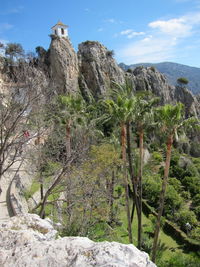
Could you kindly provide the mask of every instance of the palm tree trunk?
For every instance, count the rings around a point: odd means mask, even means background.
[[[134,176],[133,165],[133,161],[132,157],[131,148],[130,127],[130,123],[128,122],[126,126],[127,134],[127,151],[129,163],[129,170],[132,184],[134,197],[134,200],[132,208],[131,217],[131,223],[132,223],[134,214],[134,210],[136,206],[137,215],[138,217],[139,211],[138,199],[137,194],[137,178],[138,177]]]
[[[139,208],[138,225],[138,248],[141,249],[142,235],[142,183],[143,165],[143,148],[144,132],[142,128],[139,133],[139,151],[140,155],[139,159],[140,163],[139,165],[138,182],[138,188]]]
[[[161,218],[163,211],[164,207],[164,203],[165,195],[167,184],[169,173],[170,163],[171,157],[171,153],[173,141],[173,135],[169,135],[167,141],[167,149],[165,166],[163,182],[162,183],[162,189],[160,193],[159,206],[157,218],[155,230],[154,237],[154,241],[152,251],[152,261],[155,262],[156,258],[157,247],[158,243],[158,239],[161,223]]]
[[[71,122],[69,119],[66,124],[66,152],[67,158],[68,160],[71,156]]]
[[[132,224],[134,216],[135,207],[135,203],[133,199],[133,201],[131,213],[131,224]]]
[[[128,227],[129,242],[131,243],[133,242],[132,237],[131,221],[130,210],[129,200],[128,183],[127,173],[126,164],[126,127],[125,123],[122,123],[121,126],[121,140],[122,152],[123,168],[124,184],[125,190],[126,208],[127,215]]]
[[[109,204],[110,208],[109,215],[109,222],[111,225],[114,221],[114,208],[113,204],[114,196],[113,197],[114,191],[115,176],[115,172],[113,169],[112,174],[112,176],[111,181],[109,185]]]

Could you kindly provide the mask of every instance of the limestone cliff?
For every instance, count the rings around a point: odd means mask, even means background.
[[[0,267],[17,267],[28,266],[37,267],[41,266],[46,267],[78,267],[80,266],[85,267],[100,266],[127,267],[131,266],[138,267],[157,267],[149,259],[148,253],[142,252],[132,245],[126,245],[115,242],[94,242],[84,237],[71,237],[57,238],[57,232],[53,227],[51,221],[47,219],[45,220],[40,219],[38,215],[34,214],[24,214],[24,215],[12,217],[8,222],[0,225]]]
[[[69,39],[67,38],[61,38],[54,36],[53,35],[52,40],[50,46],[49,54],[50,68],[50,89],[55,91],[55,92],[59,94],[63,94],[69,92],[74,92],[78,90],[78,63],[77,56],[73,48]]]
[[[191,115],[200,116],[200,106],[196,98],[191,91],[181,87],[176,87],[169,85],[165,76],[159,72],[153,67],[138,67],[130,73],[125,72],[119,67],[115,61],[112,56],[112,52],[106,49],[104,46],[97,42],[89,41],[80,44],[78,53],[79,69],[79,86],[83,93],[90,92],[97,97],[106,93],[112,86],[112,80],[118,83],[122,83],[125,81],[125,77],[127,77],[133,81],[134,89],[136,91],[151,91],[155,95],[160,97],[160,104],[173,103],[179,101],[185,104],[186,108],[186,115],[193,114]]]
[[[169,85],[165,76],[159,72],[153,67],[138,67],[130,73],[126,73],[127,77],[132,80],[136,91],[150,91],[155,95],[160,97],[161,104],[181,102],[185,104],[186,116],[193,115],[200,116],[200,107],[199,103],[196,98],[192,93],[192,92],[183,87],[177,86],[177,87]]]
[[[79,81],[81,90],[85,92],[89,91],[95,96],[104,95],[112,86],[112,81],[119,83],[123,83],[125,75],[123,70],[119,67],[115,61],[112,56],[112,51],[107,50],[105,46],[104,46],[98,42],[91,41],[87,41],[80,44],[78,54],[80,77]]]

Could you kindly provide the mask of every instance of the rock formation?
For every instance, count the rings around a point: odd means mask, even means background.
[[[72,92],[74,92],[78,90],[78,63],[77,56],[73,48],[69,39],[67,38],[61,38],[54,36],[52,36],[52,40],[51,42],[49,54],[50,68],[50,89],[55,91],[58,94],[62,94]]]
[[[159,72],[153,67],[138,67],[131,72],[133,73],[126,73],[119,67],[115,61],[112,56],[112,51],[107,50],[104,46],[97,42],[87,41],[80,44],[78,53],[79,67],[79,86],[83,93],[89,92],[97,97],[101,95],[105,95],[108,90],[113,86],[112,82],[124,83],[125,77],[130,78],[133,82],[136,91],[151,91],[155,95],[160,97],[160,104],[173,103],[179,101],[185,104],[186,108],[186,115],[193,114],[191,115],[200,116],[200,106],[197,100],[190,90],[180,87],[176,87],[169,85],[165,76]]]
[[[125,267],[154,267],[157,266],[149,260],[149,256],[145,253],[140,251],[132,245],[125,245],[114,242],[94,242],[84,237],[71,237],[57,238],[57,232],[53,227],[51,221],[47,219],[43,220],[34,214],[25,214],[20,216],[12,217],[10,221],[1,225],[0,234],[0,267],[16,267],[29,266],[33,267],[40,266],[46,267],[50,266],[57,267],[80,267],[100,266]]]
[[[114,81],[118,83],[124,83],[125,79],[124,71],[119,67],[115,61],[112,56],[113,52],[106,49],[103,45],[98,42],[91,41],[87,41],[80,44],[78,54],[80,77],[79,81],[81,90],[84,92],[90,91],[96,98],[100,95],[104,95],[112,86],[112,82]]]
[[[169,85],[165,76],[159,72],[153,67],[137,67],[130,73],[126,73],[126,76],[133,81],[134,86],[136,91],[150,91],[155,95],[160,97],[161,104],[181,102],[185,105],[186,112],[186,116],[192,115],[196,116],[200,116],[200,105],[196,98],[192,93],[192,92],[183,87],[179,86],[175,87],[171,85]]]

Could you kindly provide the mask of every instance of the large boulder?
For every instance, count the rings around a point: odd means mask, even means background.
[[[55,231],[50,220],[43,220],[34,214],[26,214],[14,217],[8,222],[1,225],[0,236],[0,266],[3,267],[34,267],[39,266],[46,267],[50,266],[55,267],[80,267],[104,266],[121,267],[156,267],[149,259],[149,256],[132,245],[126,245],[114,242],[94,242],[85,237],[69,237],[59,238],[57,235],[57,231]]]

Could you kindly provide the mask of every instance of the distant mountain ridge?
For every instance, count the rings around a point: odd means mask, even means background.
[[[170,84],[175,85],[177,84],[177,79],[180,77],[184,77],[188,79],[189,81],[187,88],[193,92],[195,94],[200,94],[200,68],[195,67],[191,67],[189,66],[171,62],[164,62],[160,63],[143,63],[127,65],[123,63],[118,64],[123,70],[133,69],[139,66],[150,67],[150,66],[154,66],[157,70],[165,75],[168,80]]]

